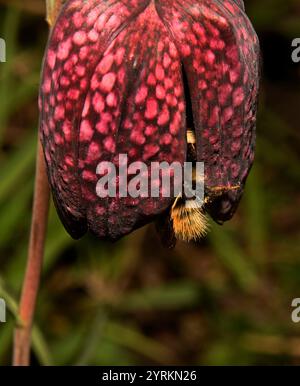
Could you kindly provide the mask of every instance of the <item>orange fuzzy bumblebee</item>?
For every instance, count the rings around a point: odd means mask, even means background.
[[[175,201],[172,207],[171,212],[171,218],[173,226],[173,230],[177,239],[188,242],[193,240],[196,241],[205,236],[209,229],[209,224],[208,219],[202,207],[191,208],[188,204],[188,200],[184,200],[179,196]]]

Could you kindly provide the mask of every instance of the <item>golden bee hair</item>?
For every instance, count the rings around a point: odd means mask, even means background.
[[[171,209],[171,218],[173,226],[173,230],[175,235],[177,239],[188,242],[191,241],[196,241],[204,237],[207,233],[209,229],[209,222],[207,217],[202,207],[200,206],[189,205],[191,200],[185,200],[180,197],[177,197]]]

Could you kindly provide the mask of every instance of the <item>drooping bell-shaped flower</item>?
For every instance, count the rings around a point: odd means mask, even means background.
[[[241,197],[246,179],[254,158],[255,127],[259,76],[259,47],[257,37],[245,13],[243,2],[238,0],[70,0],[64,6],[51,34],[45,55],[40,94],[40,133],[55,204],[64,225],[73,237],[80,238],[88,229],[100,238],[117,239],[168,211],[174,203],[174,197],[114,197],[100,198],[97,192],[98,164],[105,161],[117,163],[119,154],[126,154],[129,162],[141,161],[148,165],[152,162],[186,162],[188,157],[187,130],[194,132],[196,161],[205,163],[205,209],[218,223],[231,218]]]

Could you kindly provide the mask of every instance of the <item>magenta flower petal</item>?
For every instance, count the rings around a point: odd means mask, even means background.
[[[103,161],[114,162],[118,167],[118,155],[127,154],[128,162],[143,161],[149,166],[151,162],[179,162],[183,164],[186,159],[186,131],[189,124],[195,130],[197,143],[197,161],[204,161],[206,192],[209,198],[207,208],[214,218],[221,221],[231,217],[236,207],[253,160],[254,137],[258,83],[258,39],[243,10],[243,1],[191,0],[126,0],[120,1],[70,0],[65,5],[52,32],[45,56],[40,95],[40,130],[50,183],[55,203],[64,225],[74,238],[81,237],[88,229],[101,238],[117,239],[148,222],[169,208],[175,198],[99,198],[96,193],[97,165]],[[192,114],[190,114],[188,95],[191,99]]]
[[[172,0],[160,1],[157,7],[159,14],[164,21],[177,44],[189,83],[193,108],[194,127],[197,141],[197,161],[205,161],[205,189],[218,192],[218,198],[210,205],[211,213],[217,220],[225,220],[232,216],[241,195],[245,181],[254,158],[255,126],[259,75],[259,46],[257,37],[248,19],[242,9],[233,1],[218,1],[204,0],[200,1]]]

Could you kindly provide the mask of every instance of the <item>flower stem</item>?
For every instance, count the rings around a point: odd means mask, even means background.
[[[31,331],[39,286],[43,260],[49,208],[50,192],[47,178],[45,162],[42,147],[40,141],[38,142],[34,196],[30,237],[27,264],[25,278],[23,284],[18,317],[21,321],[16,328],[14,337],[13,358],[13,366],[28,366],[30,362]],[[66,0],[46,0],[47,20],[50,28],[52,27],[62,6]]]
[[[46,172],[44,157],[40,141],[38,141],[38,146],[36,168],[36,174],[32,218],[28,256],[26,272],[22,290],[21,299],[19,309],[19,316],[21,323],[16,327],[14,341],[13,365],[17,366],[28,366],[30,361],[30,355],[31,333],[35,308],[40,280],[43,259],[49,207],[49,187]]]

